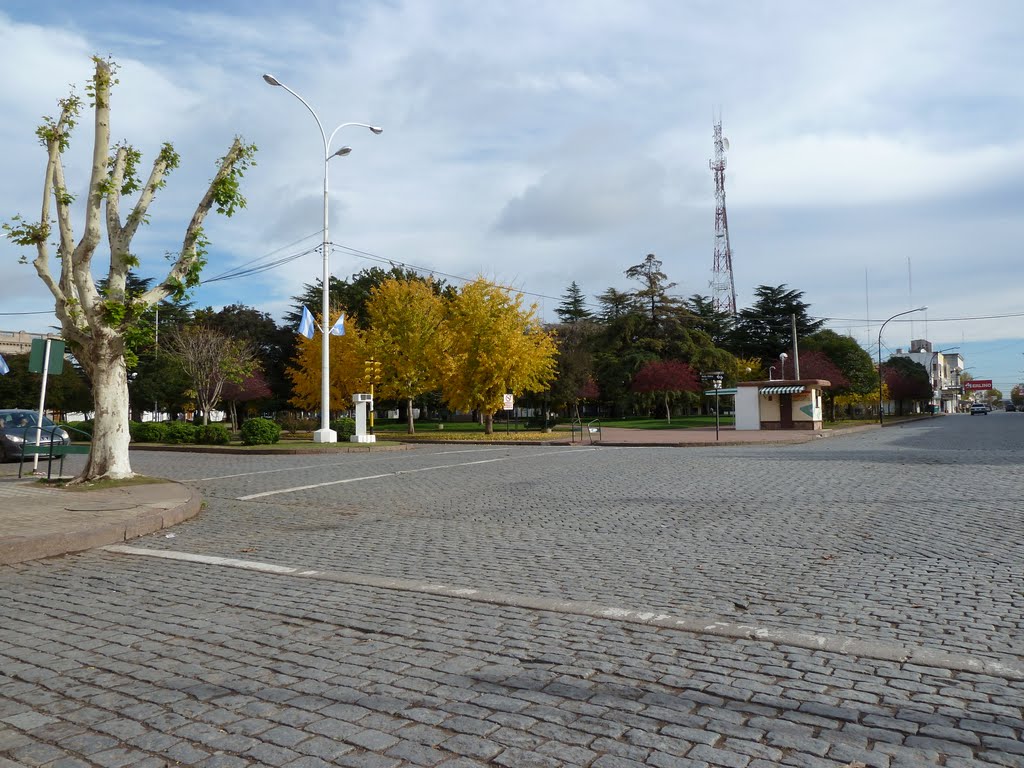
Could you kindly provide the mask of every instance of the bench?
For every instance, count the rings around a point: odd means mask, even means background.
[[[40,456],[46,458],[48,462],[47,480],[51,479],[53,459],[60,457],[59,475],[63,475],[63,464],[65,455],[87,455],[91,448],[91,444],[64,444],[58,443],[42,445],[26,444],[22,446],[22,453],[18,476],[22,477],[24,463],[27,456]]]

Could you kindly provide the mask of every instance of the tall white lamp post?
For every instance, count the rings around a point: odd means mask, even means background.
[[[324,173],[323,191],[322,302],[321,333],[322,337],[321,388],[321,428],[313,433],[313,442],[324,443],[332,443],[337,441],[337,433],[330,428],[329,420],[330,410],[329,347],[329,279],[330,275],[329,262],[328,197],[328,174],[329,162],[332,157],[348,155],[352,148],[345,146],[331,154],[330,147],[334,137],[340,129],[350,126],[368,128],[373,134],[382,134],[383,128],[363,123],[350,122],[342,123],[328,137],[319,118],[314,110],[301,96],[270,74],[264,74],[263,78],[269,85],[283,88],[301,102],[311,114],[316,122],[323,141]]]

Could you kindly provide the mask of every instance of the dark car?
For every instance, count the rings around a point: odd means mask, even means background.
[[[19,409],[2,409],[0,413],[0,461],[22,458],[24,444],[35,445],[37,437],[38,413],[29,410]],[[52,443],[59,444],[68,444],[70,440],[68,433],[57,425],[44,415],[39,431],[39,445],[48,446]]]

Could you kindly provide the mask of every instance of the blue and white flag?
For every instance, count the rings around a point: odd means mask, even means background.
[[[346,314],[342,313],[339,318],[330,329],[329,334],[336,336],[345,336],[345,331],[344,323]]]
[[[10,370],[8,365],[4,359],[2,355],[0,355],[0,375],[6,375]]]
[[[314,335],[315,322],[312,315],[307,307],[303,306],[301,317],[298,329],[298,333],[309,339],[312,339]]]

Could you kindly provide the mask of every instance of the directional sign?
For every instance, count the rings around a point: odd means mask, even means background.
[[[974,379],[969,381],[964,382],[964,391],[984,391],[993,389],[992,380]]]
[[[57,339],[49,339],[49,356],[48,373],[52,375],[60,375],[63,369],[65,341]],[[43,373],[44,365],[46,355],[47,339],[33,338],[30,356],[29,371],[35,373]]]

